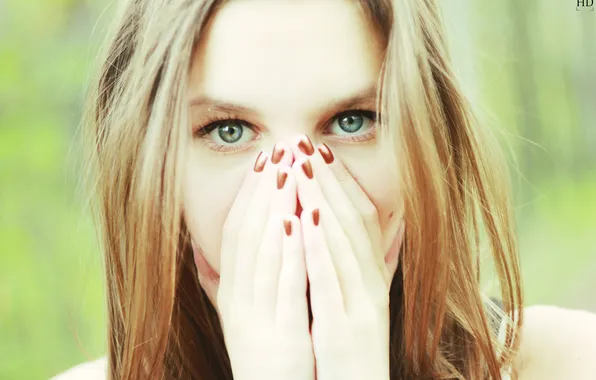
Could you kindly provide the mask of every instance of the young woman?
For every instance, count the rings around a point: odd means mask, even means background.
[[[452,73],[437,6],[433,0],[167,0],[129,0],[123,8],[103,66],[92,111],[91,145],[108,290],[108,357],[73,368],[58,379],[152,379],[317,380],[478,379],[594,379],[596,375],[596,317],[588,313],[548,307],[523,308],[517,252],[507,174],[490,133],[475,118]],[[479,292],[480,242],[486,243],[501,282],[501,302],[493,302]]]

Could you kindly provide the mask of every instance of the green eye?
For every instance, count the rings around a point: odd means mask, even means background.
[[[341,129],[346,132],[351,133],[356,132],[361,129],[364,124],[364,117],[360,114],[346,114],[338,117],[338,123]]]
[[[375,112],[363,110],[350,110],[336,115],[332,123],[328,126],[327,131],[328,134],[339,136],[360,136],[369,133],[375,129],[376,120],[378,115]]]
[[[256,134],[251,125],[241,120],[231,119],[221,119],[201,128],[196,132],[196,136],[211,141],[216,145],[224,147],[239,146],[252,140],[254,140]]]
[[[254,140],[258,139],[258,128],[251,124],[233,115],[220,115],[211,119],[210,122],[206,121],[207,124],[200,127],[193,133],[193,136],[199,139],[211,150],[216,152],[227,153],[241,151],[247,148]]]
[[[226,143],[231,144],[238,142],[242,138],[243,134],[243,126],[236,122],[228,122],[224,124],[217,127],[219,137]]]

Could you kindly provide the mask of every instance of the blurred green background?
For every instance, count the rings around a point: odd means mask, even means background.
[[[81,147],[78,130],[87,80],[114,7],[98,0],[0,0],[0,379],[44,379],[79,363],[105,354],[105,316],[101,257],[81,186]],[[492,114],[492,122],[506,139],[509,158],[517,157],[518,165],[512,170],[527,304],[550,304],[596,311],[596,83],[596,12],[576,9],[576,0],[505,0],[493,1],[451,0],[443,4],[456,69],[471,97]]]

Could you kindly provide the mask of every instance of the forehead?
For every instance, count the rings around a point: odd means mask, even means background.
[[[192,66],[190,88],[191,96],[206,96],[240,104],[254,109],[263,114],[307,112],[318,104],[343,97],[371,87],[376,82],[381,65],[382,53],[374,30],[354,1],[346,0],[231,0],[219,10],[201,38]]]

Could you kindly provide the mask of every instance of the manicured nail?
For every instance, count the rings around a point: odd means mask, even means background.
[[[267,159],[267,156],[261,152],[260,152],[255,162],[254,169],[255,172],[262,172],[266,163]]]
[[[314,152],[314,148],[308,136],[304,135],[303,135],[300,140],[298,144],[298,148],[305,154],[309,156],[311,156]]]
[[[334,160],[334,156],[327,145],[323,143],[318,149],[325,162],[330,165]]]
[[[319,221],[320,217],[319,209],[317,208],[312,211],[312,217],[313,223],[316,227],[317,226],[319,225]]]
[[[281,160],[284,154],[284,150],[277,147],[279,146],[275,145],[273,151],[271,159],[271,162],[274,164],[278,164]]]
[[[302,165],[301,164],[304,173],[308,179],[312,179],[313,177],[313,173],[311,163],[307,160],[305,161],[304,161]]]
[[[278,170],[277,179],[277,190],[282,189],[285,184],[287,177],[287,173],[280,170]]]
[[[287,236],[291,236],[292,232],[292,223],[290,220],[284,219],[284,226],[285,232]]]

